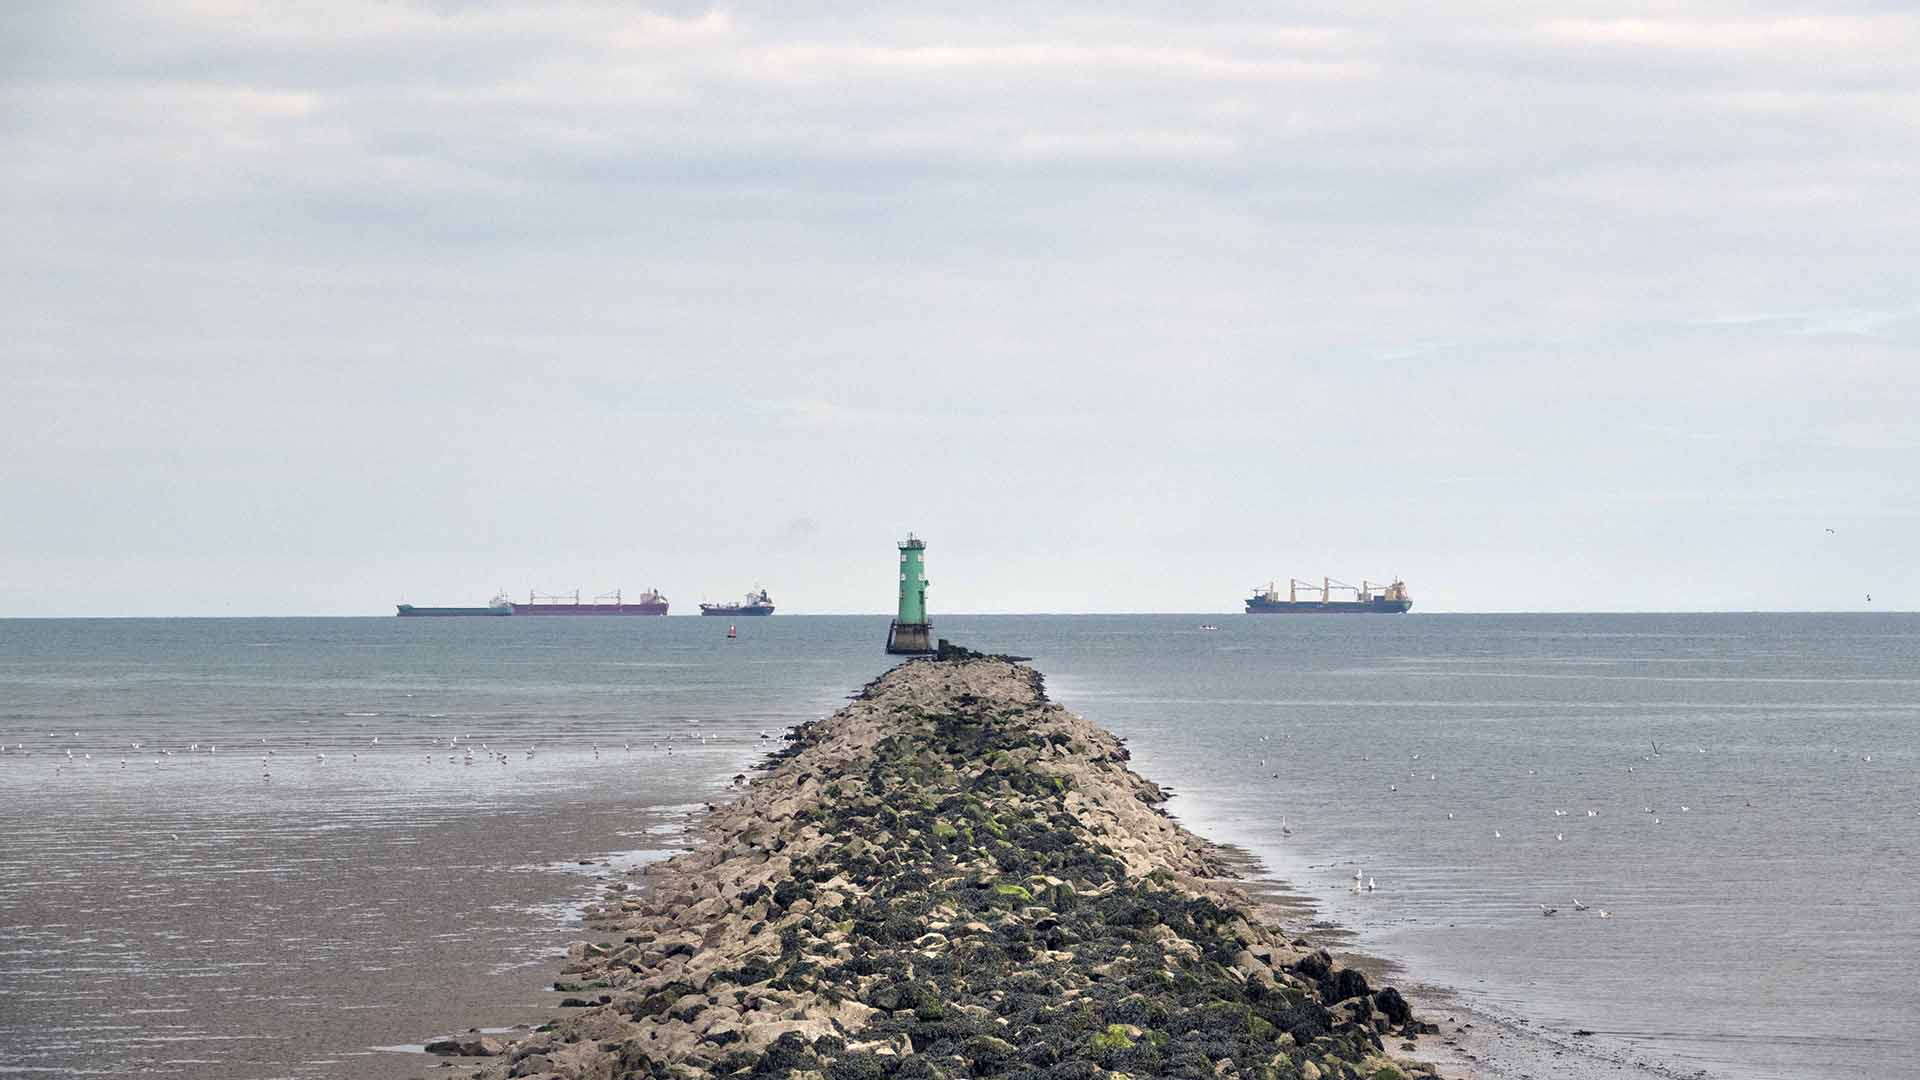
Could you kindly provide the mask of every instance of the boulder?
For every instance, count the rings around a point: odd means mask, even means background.
[[[1396,1027],[1405,1025],[1412,1017],[1411,1008],[1400,993],[1394,987],[1386,987],[1373,995],[1374,1006]]]
[[[1322,982],[1322,994],[1329,1003],[1338,1003],[1352,998],[1364,996],[1369,993],[1369,987],[1365,976],[1357,970],[1346,968],[1334,973]]]

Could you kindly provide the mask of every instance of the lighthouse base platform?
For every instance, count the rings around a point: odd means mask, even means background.
[[[897,621],[891,622],[886,649],[889,654],[916,655],[934,653],[936,649],[932,635],[931,623],[902,623]]]

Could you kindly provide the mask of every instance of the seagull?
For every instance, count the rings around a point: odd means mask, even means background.
[[[1364,890],[1370,893],[1375,891],[1376,887],[1375,880],[1371,877],[1369,877]]]
[[[1588,910],[1588,905],[1586,905],[1577,898],[1572,901],[1573,910],[1578,911],[1584,911]]]
[[[1542,916],[1552,916],[1556,914],[1559,909],[1543,904],[1539,904]]]
[[[1564,833],[1556,833],[1556,841],[1564,841]]]
[[[1608,919],[1612,918],[1612,913],[1606,909],[1600,909],[1598,913],[1599,917],[1603,919]]]
[[[1598,811],[1590,808],[1586,812],[1586,816],[1590,818],[1598,816]]]
[[[1283,835],[1292,835],[1292,830],[1284,815],[1280,824],[1280,830]]]
[[[1453,812],[1448,812],[1446,816],[1448,820],[1454,820],[1454,816]]]
[[[1493,834],[1494,838],[1498,839],[1502,838],[1502,834],[1497,828]]]

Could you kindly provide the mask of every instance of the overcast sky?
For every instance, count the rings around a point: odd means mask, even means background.
[[[1920,21],[1907,4],[1666,4],[1374,3],[990,5],[871,4],[59,3],[0,9],[0,615],[389,613],[393,602],[480,603],[495,591],[662,588],[680,611],[764,583],[785,612],[879,612],[893,605],[895,539],[924,535],[935,611],[1225,611],[1272,577],[1406,578],[1420,610],[1920,609]]]

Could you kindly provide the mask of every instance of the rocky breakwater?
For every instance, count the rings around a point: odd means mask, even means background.
[[[1255,916],[1252,901],[1228,883],[1217,851],[1164,815],[1162,790],[1130,770],[1119,739],[1048,700],[1036,670],[1001,658],[907,662],[868,685],[844,710],[800,728],[763,777],[707,816],[695,850],[646,869],[642,884],[593,909],[588,923],[605,941],[575,945],[566,974],[571,1012],[475,1075],[568,1078],[787,1076],[840,1080],[889,1077],[1130,1077],[1397,1078],[1429,1068],[1390,1057],[1383,1041],[1420,1033],[1404,999]]]

